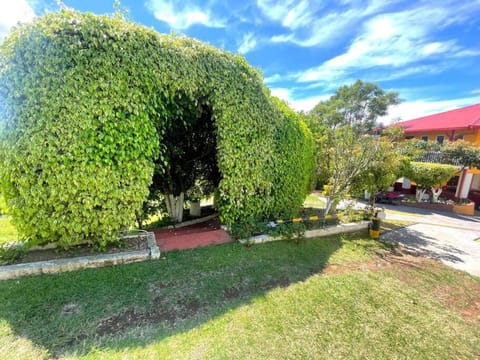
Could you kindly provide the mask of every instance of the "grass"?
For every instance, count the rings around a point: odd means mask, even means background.
[[[305,208],[306,207],[317,208],[324,208],[327,206],[326,205],[325,201],[324,201],[316,195],[314,194],[309,194],[306,199],[304,203]]]
[[[163,260],[99,269],[92,269],[56,275],[47,275],[0,282],[0,359],[78,358],[95,359],[242,358],[375,358],[476,358],[480,353],[480,318],[471,314],[471,303],[480,296],[480,280],[430,261],[398,256],[399,262],[387,261],[396,250],[390,246],[370,239],[363,232],[344,236],[301,241],[298,245],[293,242],[274,242],[246,248],[234,243],[166,254]],[[469,320],[463,316],[470,311]]]
[[[8,242],[13,242],[18,241],[18,237],[17,232],[15,228],[11,223],[8,217],[4,216],[6,217],[0,217],[0,245],[5,243]]]
[[[424,216],[423,214],[412,212],[402,211],[389,209],[385,209],[386,214],[393,214],[409,216],[414,217],[420,217]]]

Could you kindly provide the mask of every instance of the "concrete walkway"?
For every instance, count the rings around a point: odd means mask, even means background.
[[[399,243],[409,250],[423,256],[439,260],[447,265],[480,277],[480,244],[474,240],[480,239],[480,216],[465,216],[454,214],[437,212],[437,213],[422,209],[415,209],[407,207],[386,205],[387,213],[387,219],[409,221],[414,223],[406,227],[386,232],[381,235],[382,239]],[[395,211],[401,211],[403,214],[388,213],[389,209]]]

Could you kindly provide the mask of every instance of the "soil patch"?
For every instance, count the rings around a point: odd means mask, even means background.
[[[148,248],[147,236],[139,236],[137,237],[127,238],[119,241],[108,246],[105,251],[100,252],[88,244],[78,245],[66,250],[60,248],[28,251],[20,255],[20,257],[10,262],[9,264],[16,264],[55,260],[59,259],[72,258],[95,255],[116,253],[128,251],[147,250]]]

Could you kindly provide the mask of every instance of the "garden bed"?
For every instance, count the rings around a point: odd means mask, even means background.
[[[61,248],[43,247],[36,247],[31,250],[27,251],[12,261],[9,265],[16,264],[55,260],[60,259],[65,259],[104,254],[112,254],[130,251],[143,251],[148,249],[148,241],[146,236],[129,236],[128,238],[110,245],[103,251],[94,248],[89,244],[84,244],[75,246],[67,250],[59,249]]]
[[[91,247],[87,245],[80,245],[73,248],[68,251],[62,251],[50,248],[36,250],[27,252],[14,261],[11,265],[0,266],[0,280],[12,279],[24,276],[55,273],[123,264],[160,258],[160,251],[156,243],[154,233],[146,233],[133,236],[128,236],[123,239],[121,246],[117,245],[110,246],[105,252],[99,253],[95,253]]]

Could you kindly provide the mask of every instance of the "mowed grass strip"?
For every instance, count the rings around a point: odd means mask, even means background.
[[[480,280],[431,261],[404,255],[394,247],[369,239],[364,232],[345,236],[295,242],[274,242],[246,248],[234,243],[166,254],[165,260],[0,282],[0,358],[77,358],[98,359],[139,358],[143,359],[194,358],[265,358],[269,359],[290,358],[476,358],[480,352],[480,305],[475,302],[480,296]]]
[[[324,208],[327,206],[326,205],[325,201],[314,194],[309,194],[305,200],[304,205],[305,207],[318,208]]]

